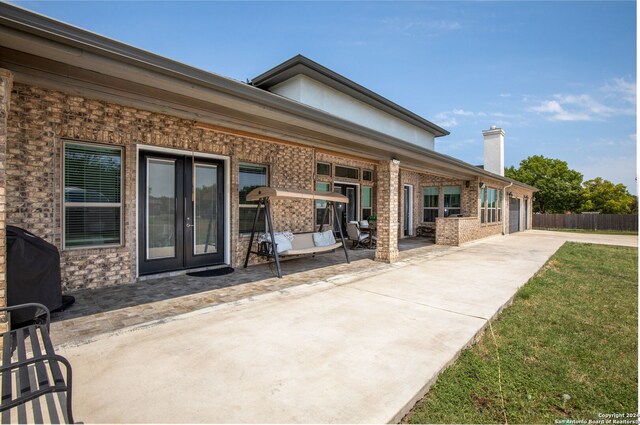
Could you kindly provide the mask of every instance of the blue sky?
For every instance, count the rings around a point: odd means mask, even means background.
[[[585,180],[599,176],[627,186],[631,193],[636,193],[636,2],[609,1],[605,2],[154,2],[20,2],[16,4],[129,44],[219,74],[245,81],[299,53],[308,57],[451,131],[449,136],[437,139],[436,150],[475,164],[482,164],[482,130],[494,124],[505,129],[505,165],[517,165],[523,158],[538,154],[567,161],[570,167],[584,173]]]

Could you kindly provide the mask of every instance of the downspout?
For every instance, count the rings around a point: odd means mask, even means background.
[[[506,189],[512,186],[513,182],[510,183],[510,184],[504,187],[503,186],[503,191],[502,204],[503,202],[502,209],[502,215],[503,213],[502,222],[502,235],[505,236],[506,234],[506,222],[505,218],[506,206]]]

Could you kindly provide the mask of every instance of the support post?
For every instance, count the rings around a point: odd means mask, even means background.
[[[338,228],[341,240],[347,263],[349,264],[350,262],[345,239],[342,230],[341,224],[339,220],[338,221],[337,213],[335,207],[335,203],[331,201],[331,205],[334,215],[334,219],[337,223]]]
[[[280,266],[279,255],[277,249],[277,245],[275,242],[275,238],[273,230],[272,220],[270,208],[270,200],[267,198],[265,198],[265,213],[267,220],[267,222],[271,239],[271,243],[276,265],[277,273],[278,278],[282,278],[281,268]]]
[[[377,178],[377,183],[376,187],[377,193],[377,235],[375,260],[388,263],[396,261],[399,257],[398,246],[399,218],[399,161],[395,160],[381,161],[376,172]]]
[[[247,268],[250,255],[253,244],[255,233],[256,228],[260,212],[261,204],[263,203],[263,199],[259,199],[258,203],[251,233],[250,239],[244,264],[244,268]]]

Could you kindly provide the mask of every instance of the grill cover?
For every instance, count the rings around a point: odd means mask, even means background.
[[[11,306],[19,304],[32,302],[41,303],[53,311],[62,307],[62,296],[60,262],[59,252],[55,246],[21,228],[8,225],[6,229],[7,239],[7,305]],[[13,325],[32,320],[37,313],[35,308],[19,310],[11,313],[11,321]]]

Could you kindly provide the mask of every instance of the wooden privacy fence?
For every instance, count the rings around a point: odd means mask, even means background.
[[[596,230],[633,231],[638,231],[638,215],[608,214],[533,214],[533,229],[573,229]]]

